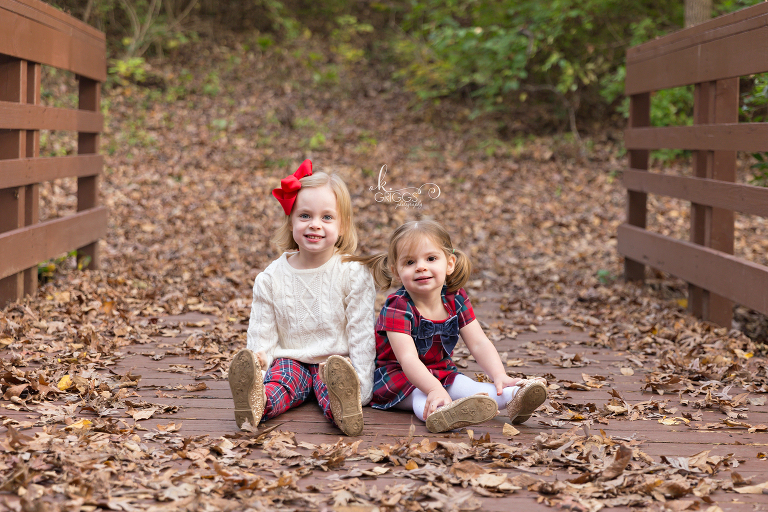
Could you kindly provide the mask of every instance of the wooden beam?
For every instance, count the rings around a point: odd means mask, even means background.
[[[107,234],[107,209],[103,207],[98,207],[93,209],[84,211],[65,217],[48,221],[6,232],[0,234],[0,253],[4,255],[4,264],[0,272],[0,278],[14,274],[39,263],[68,252],[77,247],[81,247],[95,242]],[[25,251],[19,251],[18,247],[24,247]]]
[[[768,150],[768,123],[723,123],[721,124],[705,124],[690,126],[681,126],[638,128],[628,128],[624,134],[624,141],[626,149],[674,149],[759,152]]]
[[[627,190],[627,223],[642,228],[646,228],[647,218],[647,193]],[[630,107],[629,126],[633,128],[650,126],[650,93],[630,96]],[[626,258],[624,266],[625,279],[631,281],[643,281],[645,277],[645,264]],[[649,151],[644,149],[633,149],[628,151],[629,159],[629,167],[638,170],[647,170],[649,165]]]
[[[28,226],[39,223],[40,218],[40,187],[39,182],[24,183],[25,199],[25,216],[24,225]],[[27,62],[27,89],[24,96],[27,104],[40,105],[41,97],[42,65],[32,62]],[[29,130],[25,132],[26,138],[26,159],[35,159],[39,157],[40,149],[40,132],[36,130]],[[24,293],[33,294],[38,290],[38,273],[37,264],[24,270]]]
[[[619,228],[617,249],[623,255],[672,274],[698,286],[712,291],[742,305],[768,315],[768,267],[760,265],[696,244],[671,238],[623,223]]]
[[[694,95],[694,124],[709,124],[714,122],[715,102],[715,82],[710,82],[696,83]],[[690,238],[691,242],[702,245],[707,245],[708,235],[711,218],[711,207],[691,202],[690,221]],[[709,291],[690,283],[688,287],[688,308],[691,313],[700,318],[706,318],[709,310]],[[712,178],[713,152],[707,149],[698,150],[693,153],[692,171],[694,176],[702,178]]]
[[[70,71],[102,82],[106,80],[106,39],[104,34],[80,21],[56,10],[42,2],[27,0],[0,0],[0,34],[5,34],[0,39],[0,53],[29,61],[43,64]]]
[[[0,129],[47,130],[56,130],[98,133],[103,130],[103,115],[99,112],[81,110],[57,108],[6,102],[0,101]]]
[[[735,219],[733,210],[714,207],[708,207],[706,246],[724,253],[733,254],[734,250],[734,239]],[[725,80],[718,80],[715,84],[713,123],[738,123],[739,85],[739,78],[730,78]],[[732,149],[718,150],[712,151],[711,179],[733,183],[736,181],[736,151]],[[733,315],[733,303],[725,297],[710,291],[707,307],[702,318],[726,327],[731,327]]]
[[[89,155],[76,155],[61,157],[29,158],[10,160],[0,160],[0,188],[14,187],[71,177],[83,177],[100,175],[103,165],[103,155],[91,154]]]
[[[667,35],[630,48],[627,52],[627,62],[633,63],[653,58],[703,44],[707,42],[732,36],[737,33],[756,29],[766,25],[765,17],[768,13],[768,5],[764,3],[723,15],[696,26],[674,32]]]
[[[27,62],[16,58],[5,56],[0,56],[0,100],[11,102],[25,102],[27,91]],[[24,226],[26,214],[26,201],[27,197],[24,186],[0,189],[0,233],[14,230]],[[25,132],[17,129],[0,131],[0,160],[13,159],[19,159],[26,155],[26,149],[27,137]],[[24,294],[24,272],[5,274],[0,277],[0,307],[4,306],[7,302],[19,299]]]
[[[768,217],[768,188],[734,183],[729,183],[711,179],[660,174],[639,170],[630,169],[623,172],[623,182],[626,189],[649,194],[653,194],[680,199],[708,206],[726,209],[737,212],[764,217]]]
[[[765,50],[768,46],[768,8],[764,5],[757,5],[731,15],[726,15],[712,21],[657,40],[647,46],[643,45],[627,51],[625,92],[629,95],[759,73],[768,71],[768,54]]]
[[[92,209],[98,205],[98,191],[99,175],[79,177],[77,181],[77,211]],[[98,112],[100,107],[101,89],[101,83],[80,75],[79,80],[79,110],[84,111]],[[79,132],[78,137],[78,155],[97,153],[99,148],[99,133],[87,133]],[[98,244],[94,242],[83,246],[78,246],[78,255],[90,257],[90,267],[96,269],[100,267]]]

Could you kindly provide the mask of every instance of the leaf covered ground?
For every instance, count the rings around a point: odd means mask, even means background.
[[[576,511],[621,506],[700,510],[714,507],[707,498],[714,491],[761,493],[766,479],[739,478],[732,458],[704,453],[684,458],[650,456],[630,438],[620,440],[598,433],[604,421],[664,420],[743,435],[765,433],[766,425],[749,419],[750,412],[764,412],[768,384],[763,317],[738,308],[736,329],[724,329],[695,320],[685,312],[685,284],[649,268],[646,286],[623,283],[615,235],[624,217],[620,131],[608,128],[592,135],[581,149],[563,135],[533,137],[533,120],[515,118],[516,136],[501,137],[492,118],[472,119],[466,105],[419,106],[376,66],[349,66],[310,41],[298,42],[290,50],[266,49],[241,38],[223,37],[215,44],[198,42],[150,68],[151,82],[117,81],[105,90],[106,127],[101,146],[106,158],[101,200],[109,209],[109,232],[101,247],[101,269],[79,271],[71,260],[60,262],[53,278],[39,293],[0,311],[0,391],[5,439],[0,440],[0,505],[15,510],[241,510],[246,509],[431,510],[476,510],[482,497],[530,492],[546,504]],[[398,441],[361,445],[350,439],[324,444],[281,429],[235,433],[230,436],[182,435],[176,422],[141,427],[154,417],[173,415],[183,406],[160,405],[140,394],[141,372],[120,363],[133,346],[157,347],[153,360],[174,356],[188,362],[162,366],[169,380],[152,388],[158,396],[184,396],[207,390],[206,379],[223,384],[232,354],[244,345],[253,278],[278,255],[269,240],[283,213],[268,193],[305,158],[312,158],[315,168],[340,172],[351,189],[361,241],[358,253],[381,251],[391,230],[405,220],[429,217],[443,222],[454,235],[454,243],[472,256],[476,271],[468,287],[475,298],[493,297],[502,322],[489,318],[484,325],[492,340],[500,343],[554,322],[589,334],[587,344],[601,350],[631,353],[631,366],[644,371],[647,400],[629,403],[617,393],[599,407],[563,405],[563,392],[601,388],[600,377],[586,375],[566,381],[549,375],[551,397],[540,418],[551,428],[528,443],[503,442],[464,434],[437,440],[415,437],[406,427]],[[541,342],[529,342],[505,360],[511,372],[532,362],[569,370],[590,364],[587,357]],[[649,198],[649,229],[687,238],[686,206],[671,200]],[[764,265],[768,225],[760,219],[739,218],[736,253]],[[63,180],[43,187],[44,219],[73,211],[74,182]],[[324,492],[301,483],[302,476],[341,467],[357,457],[371,467],[349,471]],[[398,205],[377,194],[382,180],[393,189],[425,186],[420,207]],[[523,467],[535,474],[566,467],[575,474],[569,482],[540,480],[521,471],[512,476],[505,470]],[[365,482],[405,468],[413,482],[376,487]],[[766,460],[765,451],[755,447],[753,460]],[[196,317],[174,325],[165,319]],[[54,151],[68,152],[65,140]]]

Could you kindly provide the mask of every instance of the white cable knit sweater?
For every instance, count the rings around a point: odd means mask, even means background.
[[[253,299],[247,338],[247,348],[253,351],[265,351],[270,366],[275,358],[287,358],[310,364],[322,363],[332,354],[349,356],[360,380],[362,402],[365,406],[370,400],[372,395],[375,352],[374,317],[375,290],[372,274],[358,262],[342,262],[341,256],[336,254],[326,263],[316,269],[295,269],[287,261],[289,253],[285,253],[256,277],[253,292]]]

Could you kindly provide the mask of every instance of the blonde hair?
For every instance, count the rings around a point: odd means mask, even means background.
[[[387,252],[367,257],[354,258],[369,268],[372,273],[377,287],[383,290],[389,289],[395,280],[391,268],[398,262],[399,251],[406,251],[425,238],[427,238],[444,251],[446,257],[455,256],[456,260],[453,272],[446,277],[446,285],[449,292],[455,292],[464,286],[469,279],[472,269],[471,262],[467,254],[453,246],[449,233],[437,222],[430,220],[408,222],[398,227],[391,235]]]
[[[329,174],[321,171],[305,177],[300,180],[302,186],[299,192],[306,189],[317,188],[329,185],[335,194],[337,205],[337,212],[339,216],[340,224],[339,236],[335,244],[337,251],[341,254],[353,255],[356,250],[358,241],[353,215],[351,196],[347,187],[342,178],[336,174]],[[299,250],[298,245],[294,239],[291,218],[288,214],[284,219],[283,223],[276,232],[272,240],[282,252]]]

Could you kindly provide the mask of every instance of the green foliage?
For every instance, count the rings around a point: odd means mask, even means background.
[[[692,85],[658,91],[652,94],[651,101],[651,126],[685,126],[693,124],[694,89]],[[679,149],[659,149],[651,152],[651,159],[663,162],[668,162],[687,157],[691,154],[689,150]]]
[[[321,149],[325,146],[326,142],[326,136],[321,132],[317,132],[310,139],[308,144],[310,149],[315,150]]]
[[[165,93],[165,100],[169,102],[174,102],[185,98],[191,91],[191,86],[194,76],[188,69],[182,69],[178,76],[171,77],[169,85]]]
[[[651,101],[651,126],[684,126],[693,124],[693,86],[687,86],[658,91],[653,93]]]
[[[768,72],[752,76],[752,87],[742,94],[740,108],[740,117],[747,122],[764,122],[768,121]],[[768,153],[763,152],[751,154],[755,161],[751,166],[753,173],[749,181],[751,184],[759,186],[768,186]]]
[[[753,185],[766,187],[768,184],[768,153],[754,153],[751,155],[755,158],[756,162],[750,166],[754,171],[749,181]]]
[[[205,81],[202,87],[202,92],[207,95],[213,97],[217,96],[221,90],[220,83],[220,78],[217,72],[213,71],[207,74]]]
[[[743,94],[741,99],[740,112],[742,118],[748,122],[764,122],[768,120],[768,72],[752,76],[753,86]]]
[[[107,33],[107,41],[110,53],[120,55],[123,60],[143,56],[151,47],[155,48],[157,54],[162,55],[163,51],[171,51],[189,42],[197,39],[198,35],[187,27],[186,23],[192,13],[199,11],[199,0],[92,0],[85,2],[78,0],[52,0],[52,5],[61,9]]]
[[[614,280],[614,278],[609,270],[605,269],[601,269],[597,271],[596,276],[598,280],[601,284],[607,284]]]
[[[75,154],[77,153],[76,139],[74,141],[72,135],[66,132],[49,130],[40,130],[40,156],[49,157],[60,157]]]
[[[69,267],[74,267],[80,271],[85,269],[91,264],[91,257],[87,255],[83,255],[78,258],[78,252],[75,250],[61,256],[38,264],[37,269],[39,283],[46,283],[52,281],[58,273],[66,272]]]
[[[682,19],[682,3],[677,6],[652,2],[624,2],[617,0],[554,0],[547,2],[528,0],[412,0],[412,10],[406,15],[404,26],[407,36],[398,41],[395,49],[404,64],[400,72],[412,89],[425,100],[461,93],[473,99],[476,108],[483,111],[501,109],[505,102],[527,100],[528,94],[509,94],[517,91],[554,94],[565,105],[573,106],[585,102],[599,102],[601,89],[612,86],[617,96],[617,70],[623,61],[625,48],[637,39],[646,39],[679,26]],[[653,21],[635,22],[639,19]]]
[[[362,61],[365,53],[359,44],[355,44],[359,35],[373,32],[373,26],[366,23],[360,23],[356,17],[351,15],[343,15],[336,18],[337,27],[331,32],[331,38],[334,42],[333,49],[346,62],[354,63]]]
[[[738,10],[757,4],[766,0],[722,0],[715,2],[714,9],[714,16],[718,16],[724,14]]]
[[[682,28],[684,2],[604,0],[418,0],[355,2],[348,0],[322,0],[314,2],[289,2],[285,0],[130,0],[51,0],[51,3],[107,32],[110,54],[120,56],[111,62],[111,73],[138,84],[146,70],[140,57],[153,48],[159,56],[199,37],[188,21],[200,19],[217,29],[252,29],[254,34],[248,49],[285,51],[295,39],[317,37],[329,41],[335,56],[329,59],[324,56],[301,55],[316,86],[337,85],[343,81],[343,66],[378,58],[424,102],[440,102],[443,98],[464,99],[471,105],[472,116],[485,112],[508,111],[522,103],[536,103],[554,115],[569,119],[575,134],[576,115],[606,120],[614,114],[627,114],[624,86],[626,48]],[[686,92],[660,93],[654,98],[653,117],[661,123],[684,124],[690,98]],[[752,5],[761,0],[714,0],[713,17]],[[166,93],[171,100],[185,98],[190,88],[172,81]],[[213,96],[223,92],[217,77],[209,77],[201,87],[204,93]],[[240,65],[239,56],[230,56],[229,69]]]
[[[141,83],[146,79],[147,71],[145,59],[141,57],[131,57],[126,59],[113,59],[108,70],[114,80],[122,84],[129,82]]]
[[[221,118],[219,119],[215,119],[211,122],[211,126],[215,129],[217,130],[224,131],[228,129],[229,125],[229,121],[226,119]]]

